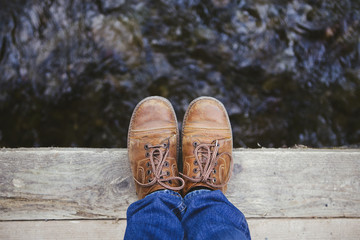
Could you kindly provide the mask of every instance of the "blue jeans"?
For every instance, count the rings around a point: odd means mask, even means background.
[[[144,198],[130,205],[127,211],[127,226],[125,234],[125,239],[220,239],[250,239],[250,234],[247,222],[243,214],[232,204],[227,199],[220,190],[214,191],[202,189],[191,192],[182,198],[180,194],[170,190],[165,190],[157,191],[148,195]]]

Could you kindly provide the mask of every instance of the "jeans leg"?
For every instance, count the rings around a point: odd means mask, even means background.
[[[127,226],[124,239],[183,239],[184,233],[181,223],[181,215],[185,210],[185,206],[181,195],[171,190],[160,190],[162,191],[157,191],[148,195],[144,198],[130,205],[127,211]]]
[[[184,229],[185,235],[187,239],[250,239],[250,234],[247,222],[242,212],[237,209],[233,204],[231,204],[220,190],[215,191],[205,190],[196,190],[186,195],[184,199],[187,209],[182,219],[182,224]]]

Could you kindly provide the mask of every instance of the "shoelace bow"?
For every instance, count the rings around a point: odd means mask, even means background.
[[[180,190],[184,187],[185,183],[183,179],[177,176],[165,178],[163,177],[168,176],[165,172],[162,171],[169,153],[169,141],[167,144],[163,144],[155,145],[154,146],[150,145],[149,144],[145,145],[145,149],[150,149],[149,155],[148,155],[150,159],[150,163],[152,167],[152,172],[154,175],[154,177],[150,182],[146,183],[142,183],[137,180],[134,178],[135,182],[139,184],[140,186],[144,187],[148,187],[153,185],[156,183],[158,183],[165,188],[176,191]],[[164,183],[168,182],[173,180],[179,180],[181,183],[180,187],[176,187],[170,186]]]
[[[200,177],[192,178],[181,173],[179,174],[188,180],[195,183],[203,182],[212,187],[216,188],[220,188],[226,185],[229,180],[230,179],[233,167],[233,159],[231,153],[225,152],[218,154],[219,146],[218,140],[217,140],[210,144],[203,143],[196,145],[194,152],[195,159],[198,163],[198,167],[200,172]],[[220,184],[214,184],[210,182],[216,182],[215,178],[210,177],[210,175],[216,165],[219,158],[224,155],[228,155],[230,159],[230,171],[228,177],[224,183]],[[199,154],[201,154],[201,158],[199,160]]]

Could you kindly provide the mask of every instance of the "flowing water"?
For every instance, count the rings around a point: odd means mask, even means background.
[[[94,1],[54,0],[0,0],[0,147],[38,146],[125,147],[129,121],[133,108],[142,98],[152,95],[162,95],[172,101],[180,123],[189,103],[198,96],[206,95],[215,97],[222,101],[228,110],[234,133],[234,146],[239,147],[288,147],[301,144],[313,147],[345,146],[360,147],[360,0],[296,0],[290,1],[238,0],[176,0],[143,0],[98,0]]]

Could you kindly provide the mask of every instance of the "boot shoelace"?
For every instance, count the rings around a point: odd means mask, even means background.
[[[201,182],[205,183],[211,187],[216,188],[220,188],[225,186],[230,179],[233,167],[233,159],[231,154],[227,152],[219,153],[218,152],[220,146],[217,139],[211,144],[202,143],[198,144],[195,141],[193,144],[195,148],[194,152],[195,160],[194,164],[198,166],[200,172],[200,176],[192,178],[181,173],[180,173],[183,177],[192,182],[197,183]],[[215,177],[210,177],[211,172],[215,173],[215,167],[219,158],[224,155],[228,155],[230,159],[230,171],[228,177],[224,183],[220,184],[215,184],[216,180],[217,181]],[[198,156],[201,155],[201,158]],[[197,169],[196,171],[195,173],[197,173]]]
[[[149,157],[150,161],[147,164],[147,166],[151,166],[152,170],[148,170],[147,173],[148,175],[152,173],[154,174],[154,179],[149,179],[149,183],[142,183],[134,178],[135,182],[139,184],[140,186],[145,187],[149,187],[157,183],[158,183],[165,188],[175,191],[181,190],[185,184],[184,180],[181,178],[176,176],[164,178],[165,176],[169,176],[171,172],[166,172],[162,171],[163,167],[168,167],[170,163],[166,161],[169,153],[169,142],[162,144],[151,146],[153,145],[147,144],[144,146],[145,150],[149,150],[151,151],[146,153],[146,157]],[[164,183],[168,182],[171,184],[171,180],[179,180],[181,183],[181,185],[177,187],[170,186]]]

